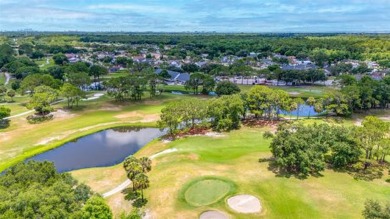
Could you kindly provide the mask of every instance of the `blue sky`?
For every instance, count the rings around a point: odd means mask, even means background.
[[[166,0],[162,1],[150,0],[50,0],[0,0],[0,30],[17,30],[29,28],[44,31],[66,31],[70,30],[87,31],[132,31],[136,32],[149,31],[179,32],[186,31],[248,32],[390,32],[390,0],[242,0]]]

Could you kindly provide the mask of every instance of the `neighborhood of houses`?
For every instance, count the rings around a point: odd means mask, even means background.
[[[267,69],[269,66],[278,65],[281,70],[291,70],[302,71],[319,68],[313,61],[308,58],[304,59],[299,59],[294,56],[288,56],[277,54],[272,54],[267,57],[259,57],[259,53],[253,52],[248,53],[245,57],[234,55],[228,55],[216,58],[209,58],[209,54],[204,54],[182,57],[174,56],[170,55],[168,51],[175,46],[165,46],[162,48],[156,45],[133,45],[131,51],[124,49],[105,51],[103,46],[113,46],[111,43],[106,45],[101,43],[97,45],[93,44],[88,44],[83,47],[74,47],[80,52],[74,53],[66,53],[65,55],[70,63],[75,63],[80,61],[88,63],[92,65],[97,64],[104,66],[112,73],[120,71],[129,71],[130,65],[126,63],[116,61],[121,58],[131,60],[131,65],[142,65],[154,67],[156,75],[160,73],[165,69],[171,78],[164,78],[168,84],[183,84],[190,79],[190,72],[186,72],[182,67],[189,64],[195,65],[201,70],[211,64],[229,67],[239,62],[251,67],[254,71],[249,75],[241,75],[240,72],[230,72],[229,76],[214,75],[216,80],[229,80],[236,83],[249,84],[289,85],[287,82],[272,80],[261,74],[261,70]],[[357,68],[363,64],[370,70],[366,73],[376,80],[382,79],[390,71],[387,69],[382,69],[375,61],[369,61],[363,62],[356,60],[345,60],[341,62],[349,65],[353,68]],[[331,68],[336,64],[322,66],[322,68],[326,76],[332,76]],[[332,80],[328,80],[320,83],[327,85],[332,85]],[[282,64],[274,60],[285,60]],[[360,75],[355,76],[360,78]]]

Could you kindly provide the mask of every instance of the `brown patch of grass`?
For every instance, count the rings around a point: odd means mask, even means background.
[[[127,178],[124,170],[121,164],[115,166],[106,168],[92,168],[73,171],[71,172],[72,176],[79,180],[79,182],[84,183],[91,187],[93,191],[103,194],[105,192],[109,191],[124,182]]]

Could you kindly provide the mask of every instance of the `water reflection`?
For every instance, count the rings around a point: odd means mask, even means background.
[[[74,142],[70,142],[62,146],[31,158],[32,159],[41,161],[46,160],[54,162],[58,171],[63,172],[78,169],[93,167],[111,166],[120,163],[128,156],[135,153],[147,143],[163,134],[159,129],[153,128],[140,128],[136,129],[120,128],[116,128],[103,131],[81,138]]]

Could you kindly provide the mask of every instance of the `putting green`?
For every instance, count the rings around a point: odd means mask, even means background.
[[[222,180],[218,179],[205,179],[197,181],[190,184],[190,185],[187,189],[184,194],[186,202],[193,206],[206,206],[217,202],[223,198],[229,193],[232,188],[231,184]]]

